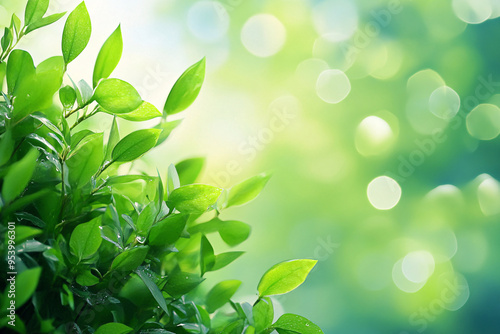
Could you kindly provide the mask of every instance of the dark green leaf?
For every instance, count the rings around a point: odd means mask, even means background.
[[[40,229],[28,226],[26,226],[20,225],[22,226],[17,226],[16,229],[15,240],[16,244],[20,244],[27,240],[32,238],[37,235],[38,235],[44,232]]]
[[[112,323],[108,323],[99,327],[96,331],[95,334],[125,334],[129,333],[133,331],[133,329],[123,324],[114,322]]]
[[[113,71],[116,67],[121,57],[123,49],[123,43],[120,24],[117,28],[110,36],[103,45],[97,57],[96,63],[94,68],[93,77],[93,87],[95,88],[100,80],[108,78]]]
[[[95,133],[87,136],[81,140],[66,162],[69,170],[68,179],[73,188],[80,188],[89,182],[91,178],[99,169],[104,158],[103,147],[103,133]]]
[[[197,63],[193,65],[184,72],[176,82],[169,94],[164,107],[164,115],[172,115],[180,112],[188,108],[194,101],[197,97],[199,93],[204,80],[205,72],[205,57]]]
[[[210,314],[214,312],[228,302],[235,293],[241,284],[241,281],[237,280],[228,280],[221,282],[214,286],[210,291],[207,296],[206,302],[207,310]]]
[[[42,269],[41,267],[36,267],[34,268],[25,270],[17,275],[16,280],[16,296],[15,300],[16,304],[16,308],[18,309],[28,301],[35,291],[39,281],[41,275]]]
[[[143,237],[147,236],[147,235],[151,228],[154,222],[156,214],[156,206],[155,208],[156,203],[154,202],[150,202],[141,212],[138,218],[136,226],[137,228],[137,233],[138,235]]]
[[[186,185],[190,184],[195,183],[199,176],[202,170],[205,163],[205,158],[193,158],[187,159],[182,161],[175,165],[177,171],[179,176],[180,184],[182,185]]]
[[[149,238],[149,244],[153,246],[166,246],[174,244],[180,237],[185,228],[188,216],[181,214],[177,214],[168,217],[159,222],[152,227],[150,231]]]
[[[62,51],[65,63],[68,64],[78,56],[85,48],[89,42],[92,28],[91,27],[91,21],[86,7],[84,2],[82,2],[70,13],[64,27],[62,41]]]
[[[15,148],[15,143],[13,139],[12,138],[12,131],[8,127],[6,131],[0,138],[0,166],[2,166],[9,161]]]
[[[161,131],[156,129],[143,129],[131,133],[118,142],[113,150],[112,155],[112,160],[119,162],[125,162],[132,161],[140,157],[154,147],[159,136]]]
[[[274,310],[272,302],[270,298],[265,297],[258,300],[257,302],[253,307],[253,317],[254,325],[256,329],[257,333],[259,333],[264,330],[271,326],[274,318]]]
[[[316,260],[303,259],[301,260],[295,260],[283,262],[276,265],[269,269],[263,276],[258,285],[259,297],[283,294],[292,291],[303,283],[310,272],[317,262]]]
[[[291,314],[283,314],[272,326],[281,334],[299,333],[302,334],[323,334],[323,331],[316,325],[307,319],[303,317],[297,315]]]
[[[136,271],[138,275],[142,280],[147,287],[158,304],[167,314],[171,314],[170,313],[167,307],[166,301],[157,285],[153,282],[149,275],[143,270],[140,269]]]
[[[232,187],[229,192],[228,207],[232,206],[241,205],[246,203],[252,200],[259,195],[262,190],[270,179],[271,175],[267,174],[260,174],[244,181]]]
[[[180,187],[174,190],[168,198],[169,207],[175,207],[178,211],[186,213],[204,213],[211,205],[215,204],[223,189],[217,187],[199,184],[195,184],[193,185],[188,185]]]
[[[99,278],[98,278],[92,274],[90,270],[86,270],[78,275],[76,278],[76,282],[81,285],[84,286],[91,286],[95,285],[99,283]]]
[[[86,259],[96,253],[100,246],[102,241],[99,225],[100,217],[98,217],[87,223],[79,224],[73,231],[71,235],[69,245],[72,252],[79,260]]]
[[[95,91],[94,95],[94,99],[107,111],[114,114],[122,114],[129,113],[140,107],[143,102],[139,94],[133,86],[123,80],[117,79],[105,79],[100,82]]]
[[[39,155],[39,152],[35,149],[31,149],[22,159],[16,162],[10,166],[8,171],[4,179],[2,190],[2,194],[4,202],[10,202],[21,194],[28,184],[31,179],[36,166],[36,162]]]
[[[139,246],[134,248],[127,250],[117,256],[113,261],[111,266],[111,270],[122,271],[131,271],[137,269],[144,261],[146,257],[149,250],[149,246]]]

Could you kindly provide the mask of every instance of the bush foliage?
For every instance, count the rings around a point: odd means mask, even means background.
[[[35,66],[30,53],[14,48],[24,35],[59,20],[65,13],[46,15],[50,0],[28,0],[23,25],[15,13],[1,40],[0,69],[0,85],[3,89],[0,110],[1,241],[2,279],[6,286],[2,294],[0,328],[21,333],[272,333],[322,333],[321,329],[300,315],[284,314],[275,321],[271,296],[290,292],[302,283],[317,261],[296,260],[280,263],[265,273],[257,287],[258,295],[254,304],[236,302],[231,299],[242,282],[230,279],[218,283],[205,294],[202,285],[206,274],[226,267],[244,253],[233,251],[216,254],[207,235],[218,233],[227,245],[234,247],[247,240],[251,226],[239,221],[221,219],[220,214],[226,208],[247,203],[258,195],[269,179],[267,173],[255,176],[227,190],[208,185],[195,183],[205,160],[198,158],[185,160],[168,168],[168,174],[164,179],[159,175],[117,175],[117,166],[134,161],[163,142],[181,121],[169,121],[169,116],[186,110],[197,97],[205,76],[205,58],[188,68],[176,82],[169,94],[162,112],[143,99],[132,85],[119,79],[109,78],[121,58],[123,44],[120,26],[110,35],[98,54],[90,84],[82,80],[74,82],[67,73],[68,66],[85,48],[91,36],[91,20],[83,1],[67,18],[62,37],[62,56],[52,57]],[[114,115],[109,135],[76,126],[98,113]],[[137,122],[155,119],[160,120],[154,128],[138,130],[123,137],[119,131],[117,118]]]

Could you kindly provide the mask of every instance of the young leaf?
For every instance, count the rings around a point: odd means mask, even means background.
[[[161,130],[161,133],[157,142],[156,146],[160,145],[162,143],[169,137],[173,130],[179,126],[181,124],[182,120],[177,120],[169,122],[165,122],[162,118],[162,121],[157,125],[153,128]]]
[[[39,282],[40,277],[42,270],[41,266],[25,270],[17,275],[15,283],[16,287],[15,300],[16,308],[19,308],[23,305],[28,301],[35,291]]]
[[[64,86],[66,87],[62,87],[59,91],[59,97],[62,104],[64,108],[68,109],[72,108],[76,100],[76,93],[74,89],[70,86]]]
[[[4,30],[4,34],[1,39],[0,42],[1,45],[3,50],[7,50],[10,46],[12,42],[13,38],[13,35],[11,30],[7,27],[5,27]]]
[[[136,272],[137,274],[142,280],[147,287],[158,304],[167,314],[171,314],[170,313],[167,307],[166,301],[157,285],[155,284],[145,270],[139,268]]]
[[[134,248],[126,250],[126,251],[118,255],[113,261],[110,270],[123,271],[131,271],[137,269],[144,261],[147,255],[149,248],[148,246],[139,246]]]
[[[81,2],[69,15],[64,27],[62,39],[62,51],[65,63],[68,64],[76,58],[85,48],[89,42],[92,28],[91,27],[91,22],[85,3]]]
[[[94,69],[93,76],[93,87],[95,88],[100,80],[108,78],[113,71],[116,67],[121,57],[123,49],[123,43],[120,24],[116,29],[105,42],[102,47],[97,57]]]
[[[147,102],[143,101],[141,105],[136,109],[128,113],[113,113],[108,111],[101,107],[100,111],[115,115],[126,120],[138,122],[145,121],[153,119],[162,115],[160,111],[153,105]]]
[[[99,327],[95,332],[95,334],[127,334],[133,331],[133,328],[131,328],[123,324],[114,322],[112,323],[108,323]]]
[[[235,293],[241,284],[241,281],[237,280],[227,280],[219,283],[213,287],[210,291],[207,296],[206,302],[207,310],[210,314],[214,312],[228,302]]]
[[[295,260],[283,262],[276,265],[269,269],[262,277],[258,285],[259,297],[283,294],[292,291],[303,283],[310,272],[317,262],[314,260],[303,259],[301,260]]]
[[[91,86],[83,79],[79,81],[77,85],[81,94],[81,101],[82,105],[87,105],[92,98],[93,94],[93,90]]]
[[[69,170],[68,179],[72,187],[76,188],[80,188],[89,182],[91,178],[99,169],[104,156],[103,149],[103,133],[95,133],[87,136],[79,143],[66,162]]]
[[[169,207],[174,207],[179,211],[185,213],[202,213],[207,211],[208,207],[215,204],[223,189],[207,185],[195,184],[193,185],[181,186],[173,191],[168,198]]]
[[[110,162],[111,158],[113,149],[120,140],[119,130],[116,118],[116,115],[113,119],[111,129],[109,135],[108,141],[106,147],[105,160]]]
[[[151,228],[149,236],[149,244],[153,246],[164,246],[173,245],[180,237],[185,228],[188,216],[181,214],[176,214],[178,215],[173,215],[166,218],[156,224]]]
[[[215,256],[215,262],[213,266],[210,271],[215,271],[223,268],[231,263],[244,254],[244,252],[238,251],[236,252],[228,252],[219,254]]]
[[[227,207],[241,205],[246,203],[252,200],[257,197],[269,180],[272,175],[266,174],[260,174],[244,181],[234,186],[229,190],[229,194],[228,203]]]
[[[25,26],[27,26],[32,22],[34,22],[42,18],[43,16],[46,12],[48,8],[49,4],[49,0],[28,0],[25,11]]]
[[[92,256],[99,248],[101,244],[102,240],[100,233],[99,222],[100,217],[94,219],[87,223],[79,224],[73,231],[71,235],[69,245],[72,253],[77,256],[79,260],[86,259]]]
[[[303,317],[293,314],[283,314],[273,325],[273,326],[279,334],[299,333],[304,334],[323,334],[323,331],[316,325],[307,319]]]
[[[35,149],[31,149],[22,159],[12,164],[9,168],[7,173],[4,178],[2,189],[2,194],[4,202],[9,202],[13,200],[21,194],[28,184],[31,179],[37,163],[36,162],[39,156],[39,152]]]
[[[167,194],[169,195],[176,189],[180,187],[180,183],[178,174],[176,168],[173,164],[170,164],[168,168],[167,179]]]
[[[219,228],[219,233],[221,237],[228,245],[233,247],[247,240],[249,236],[251,231],[251,227],[247,224],[239,221],[224,221],[221,225],[220,230]]]
[[[205,158],[193,158],[187,159],[182,161],[175,165],[177,171],[179,176],[180,184],[185,185],[195,183],[198,177],[202,170],[205,163]]]
[[[33,60],[31,56],[28,52],[21,50],[13,50],[10,55],[7,64],[6,75],[8,87],[8,92],[15,95],[21,82],[23,82],[26,78],[34,76],[36,72]]]
[[[12,27],[18,36],[19,35],[21,31],[21,21],[19,17],[14,13],[11,18],[11,22],[10,26],[12,30]]]
[[[205,57],[198,62],[187,69],[176,82],[169,94],[164,107],[164,116],[176,114],[186,109],[194,102],[200,91],[204,80],[205,72]]]
[[[118,162],[127,162],[132,161],[140,157],[154,147],[159,136],[161,131],[156,129],[143,129],[131,133],[118,142],[113,150],[112,155],[112,160]]]
[[[123,80],[117,79],[105,79],[100,82],[95,91],[93,98],[107,111],[114,114],[129,113],[140,107],[143,102],[139,94],[133,86]]]
[[[54,23],[64,16],[67,13],[65,12],[62,13],[58,13],[47,16],[40,19],[34,22],[27,26],[25,34],[27,34],[33,31],[38,29],[49,25]]]
[[[206,272],[211,271],[214,266],[215,262],[215,257],[213,248],[209,241],[204,234],[201,236],[200,257],[200,262],[201,276],[203,276]]]
[[[175,298],[179,298],[188,293],[194,289],[205,280],[197,274],[188,273],[180,271],[178,268],[170,274],[163,290],[171,296]]]
[[[254,305],[252,310],[253,316],[254,325],[257,333],[259,333],[271,326],[274,318],[274,310],[272,302],[270,298],[265,297],[258,300],[256,304]]]
[[[137,220],[137,225],[136,223],[137,230],[137,234],[144,237],[148,234],[154,222],[156,214],[155,205],[157,204],[154,202],[150,202],[141,212]]]

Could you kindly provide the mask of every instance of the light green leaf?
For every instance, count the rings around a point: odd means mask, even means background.
[[[141,212],[138,218],[136,226],[137,228],[137,234],[144,237],[147,236],[147,235],[151,228],[155,220],[156,212],[156,203],[154,202],[150,202]]]
[[[9,57],[7,64],[6,75],[9,93],[16,95],[17,90],[20,85],[26,78],[30,78],[35,75],[36,72],[33,60],[30,54],[26,51],[17,49],[12,51]]]
[[[111,129],[109,135],[108,141],[106,146],[106,150],[105,159],[107,161],[111,160],[112,152],[117,143],[121,140],[120,139],[118,124],[115,116],[113,119]]]
[[[199,176],[202,170],[205,163],[205,158],[193,158],[187,159],[182,161],[175,165],[175,167],[178,173],[181,186],[182,185],[186,185],[190,184],[195,183]]]
[[[153,226],[150,231],[149,238],[149,244],[153,246],[166,246],[174,244],[180,237],[185,228],[188,216],[181,214],[175,214],[177,215],[172,215],[164,219]]]
[[[219,233],[224,242],[230,246],[235,246],[247,240],[249,236],[251,231],[251,227],[247,224],[239,221],[224,221],[219,229]]]
[[[68,179],[72,187],[80,188],[89,182],[91,178],[99,169],[104,158],[103,147],[103,133],[95,133],[87,136],[82,140],[71,154],[66,163],[69,170]]]
[[[179,126],[181,124],[182,120],[177,120],[169,122],[165,122],[162,118],[162,121],[157,125],[153,128],[161,130],[161,133],[157,142],[156,146],[160,145],[162,143],[169,137],[173,130]]]
[[[15,142],[12,137],[12,132],[10,128],[7,128],[6,132],[0,137],[0,166],[2,166],[9,161],[15,148]]]
[[[30,24],[26,29],[25,35],[33,31],[38,29],[49,25],[54,23],[64,16],[67,13],[65,12],[61,13],[58,13],[47,16],[36,21]]]
[[[40,229],[29,226],[28,226],[21,225],[16,227],[16,229],[15,240],[16,244],[20,244],[27,240],[32,238],[37,235],[39,235],[44,232]]]
[[[85,3],[81,2],[69,15],[64,27],[62,39],[62,51],[65,63],[68,64],[78,56],[85,48],[89,42],[92,28],[91,27],[91,22]]]
[[[15,300],[16,304],[16,308],[18,309],[28,301],[35,291],[37,287],[41,274],[42,270],[41,266],[25,270],[17,275],[15,284],[16,286],[16,296]]]
[[[34,22],[42,18],[43,16],[46,12],[48,8],[49,4],[49,0],[28,0],[25,11],[25,26],[27,26],[32,22]]]
[[[297,315],[291,314],[283,314],[273,325],[277,332],[281,334],[299,333],[304,334],[323,334],[323,331],[316,325],[307,319],[303,317]]]
[[[229,190],[229,194],[228,203],[227,207],[241,205],[246,203],[252,200],[259,195],[262,190],[270,179],[271,175],[263,173],[246,180],[234,186]]]
[[[122,54],[123,48],[123,43],[120,24],[116,29],[105,42],[102,47],[97,57],[94,69],[93,76],[93,87],[95,88],[101,79],[105,79],[109,77],[118,64]]]
[[[140,107],[143,102],[139,94],[133,86],[123,80],[117,79],[105,79],[100,82],[95,91],[93,98],[108,112],[115,114],[122,114],[129,113]]]
[[[78,275],[76,278],[76,282],[81,285],[84,286],[91,286],[95,285],[99,283],[99,278],[98,278],[92,274],[90,270],[86,270]]]
[[[59,91],[59,97],[62,104],[64,108],[68,109],[72,108],[76,100],[76,93],[74,89],[70,86],[64,86],[66,87],[62,87]]]
[[[168,198],[169,207],[175,207],[178,211],[186,213],[204,213],[211,205],[215,204],[223,189],[217,187],[199,184],[191,185],[181,186],[173,191]]]
[[[131,112],[127,113],[113,113],[108,111],[103,108],[99,110],[110,114],[114,114],[117,116],[126,120],[139,122],[153,119],[162,115],[160,111],[153,105],[147,102],[143,101],[141,105],[136,109]]]
[[[102,241],[99,225],[100,217],[98,217],[89,222],[78,225],[73,231],[71,235],[69,244],[72,253],[77,256],[79,260],[86,259],[90,257],[97,252]]]
[[[206,272],[211,271],[215,264],[215,257],[213,248],[209,241],[205,235],[201,235],[200,256],[200,264],[201,276],[203,276]]]
[[[19,17],[14,13],[11,18],[11,22],[10,26],[12,30],[13,27],[15,31],[18,35],[21,31],[21,21]]]
[[[271,268],[264,274],[259,283],[258,287],[259,297],[283,294],[292,291],[303,283],[307,277],[307,276],[317,262],[316,260],[303,259],[301,260],[295,260],[283,262],[276,265]]]
[[[13,200],[21,194],[28,184],[31,179],[36,166],[36,162],[39,156],[39,152],[35,149],[31,149],[22,159],[14,163],[10,166],[8,171],[5,176],[2,188],[2,194],[4,202],[9,202]]]
[[[227,280],[219,283],[213,287],[210,291],[207,296],[206,302],[207,310],[210,314],[214,312],[228,302],[235,293],[241,284],[241,281],[237,280]]]
[[[118,142],[113,150],[112,155],[112,160],[119,162],[125,162],[132,161],[140,157],[154,147],[159,136],[161,131],[156,129],[143,129],[131,133]]]
[[[95,334],[127,334],[133,331],[133,328],[131,328],[123,324],[114,322],[112,323],[108,323],[99,327],[96,331]]]
[[[4,33],[0,41],[0,43],[2,47],[3,50],[7,50],[11,45],[13,38],[13,34],[11,30],[7,27],[4,28]]]
[[[169,196],[171,192],[180,187],[180,183],[178,174],[176,168],[173,164],[170,164],[168,168],[167,181],[167,193]]]
[[[170,314],[164,297],[157,285],[153,282],[149,275],[143,270],[140,269],[136,271],[138,275],[142,280],[147,287],[158,304],[167,314],[167,315]]]
[[[111,270],[122,271],[131,271],[137,269],[144,261],[146,257],[149,250],[149,246],[139,246],[127,250],[117,256],[113,261],[111,266]]]
[[[181,75],[174,85],[168,96],[167,100],[164,107],[164,115],[172,115],[180,112],[188,108],[194,101],[197,97],[201,89],[205,75],[205,58],[190,67]]]
[[[271,326],[274,319],[274,310],[272,302],[270,298],[265,297],[258,300],[256,304],[254,305],[252,310],[253,316],[254,325],[256,329],[257,333],[259,333],[264,330]]]
[[[215,271],[221,269],[225,267],[234,261],[242,255],[244,254],[244,252],[238,251],[236,252],[227,252],[219,254],[215,256],[215,262],[213,266],[210,271]]]
[[[170,274],[163,290],[171,296],[175,298],[179,298],[196,288],[200,284],[205,280],[201,277],[199,275],[190,273],[182,272],[178,268]]]

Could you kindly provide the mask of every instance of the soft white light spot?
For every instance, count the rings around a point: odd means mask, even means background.
[[[403,272],[402,266],[403,262],[403,259],[401,259],[395,263],[392,270],[392,278],[395,285],[402,291],[408,293],[414,293],[420,290],[424,286],[426,282],[415,283],[407,279]]]
[[[358,13],[354,2],[342,0],[333,0],[329,1],[324,1],[313,8],[313,20],[314,26],[318,34],[333,42],[343,41],[353,36],[357,29],[358,25]]]
[[[483,22],[489,19],[492,14],[491,0],[453,0],[452,4],[453,10],[456,16],[461,20],[467,23],[474,24],[478,24]]]
[[[335,104],[340,102],[344,100],[349,94],[351,89],[351,85],[349,79],[343,71],[336,69],[330,69],[322,72],[319,76],[316,85],[316,90],[319,97],[324,101],[328,103]]]
[[[433,256],[429,252],[425,251],[418,251],[407,254],[404,258],[402,264],[402,269],[403,273],[408,280],[415,283],[425,283],[428,279],[434,272],[435,264]]]
[[[187,18],[187,23],[191,32],[198,38],[209,42],[218,40],[226,34],[229,26],[229,16],[226,10],[222,4],[216,1],[198,1],[189,10]]]
[[[358,152],[364,156],[370,156],[377,155],[386,151],[390,147],[393,142],[394,134],[389,124],[384,120],[376,116],[370,116],[366,118],[358,125],[355,136],[355,144]]]
[[[274,16],[269,14],[258,14],[247,20],[242,29],[241,34],[242,43],[249,52],[259,57],[268,57],[274,55],[282,49],[286,39],[286,30],[282,23]]]
[[[481,211],[487,216],[491,216],[500,213],[500,185],[498,181],[491,177],[488,177],[483,181],[479,184],[477,191],[478,200],[480,205]]]
[[[490,140],[496,138],[500,133],[500,110],[497,106],[490,104],[481,104],[475,108],[467,115],[466,120],[466,124],[468,131],[474,138],[482,140]]]
[[[429,99],[429,103],[430,111],[435,115],[440,118],[447,120],[451,119],[458,113],[460,106],[460,98],[458,94],[451,88],[447,86],[443,86],[436,89],[431,95]]]
[[[371,181],[368,186],[367,191],[367,195],[370,202],[376,209],[383,210],[387,210],[391,209],[397,205],[401,197],[402,192],[401,188],[397,182],[393,179],[389,177],[385,176],[380,176]]]

